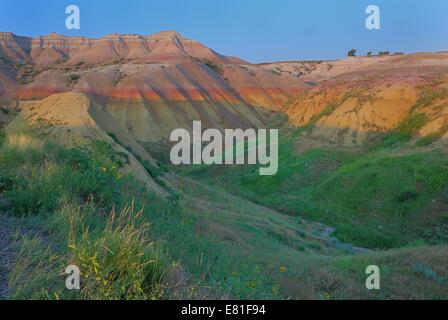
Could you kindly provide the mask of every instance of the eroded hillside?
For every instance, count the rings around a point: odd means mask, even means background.
[[[446,135],[448,128],[447,108],[448,98],[448,53],[426,53],[401,56],[361,58],[365,60],[371,59],[372,63],[365,63],[355,70],[348,68],[345,73],[336,72],[332,78],[325,77],[314,87],[299,95],[282,109],[295,126],[310,125],[307,136],[345,145],[362,145],[381,134],[393,132],[405,136],[438,140]],[[313,72],[303,77],[315,77]],[[347,59],[356,62],[356,57]]]
[[[67,37],[55,34],[36,38],[20,37],[10,33],[0,33],[0,96],[2,101],[13,100],[35,100],[45,98],[55,93],[74,91],[83,92],[95,98],[124,128],[129,129],[138,140],[148,142],[166,139],[174,128],[184,127],[189,128],[193,120],[202,120],[206,126],[220,128],[243,128],[263,126],[271,111],[278,111],[291,96],[308,86],[292,75],[280,75],[237,58],[223,56],[196,41],[188,39],[173,30],[148,36],[132,35],[111,35],[96,40],[82,37]]]
[[[447,136],[448,53],[442,53],[348,58],[340,61],[282,62],[254,65],[236,58],[223,56],[174,32],[164,32],[152,36],[113,35],[98,39],[58,36],[29,38],[0,33],[0,211],[12,215],[37,218],[29,220],[46,232],[44,241],[16,235],[22,251],[12,246],[10,220],[0,220],[0,229],[7,227],[7,256],[13,251],[15,263],[6,269],[12,298],[151,299],[169,298],[344,299],[364,298],[391,299],[443,298],[447,297],[448,187],[446,150],[407,148],[390,148],[403,142],[423,146],[444,144]],[[166,139],[173,128],[190,127],[193,120],[201,120],[204,127],[224,128],[277,127],[270,116],[284,111],[289,121],[280,131],[278,174],[262,177],[252,165],[175,167],[154,153],[150,143]],[[59,274],[69,261],[94,272],[80,292],[67,292]],[[373,263],[382,269],[382,292],[365,290],[365,268]],[[26,270],[26,281],[16,272]],[[376,148],[353,148],[372,144]]]

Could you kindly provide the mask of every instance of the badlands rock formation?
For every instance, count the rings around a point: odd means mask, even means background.
[[[298,78],[288,74],[280,75],[237,58],[222,56],[198,42],[188,39],[171,30],[148,36],[132,35],[112,35],[99,39],[90,39],[82,37],[67,37],[55,34],[36,38],[20,37],[10,33],[0,33],[0,100],[35,100],[45,98],[55,93],[73,91],[85,93],[92,97],[126,129],[130,130],[137,140],[146,142],[157,141],[167,138],[173,128],[190,127],[193,120],[202,120],[205,126],[218,128],[251,127],[263,126],[269,114],[280,109],[292,95],[303,90],[307,85]]]
[[[165,31],[150,36],[116,34],[97,39],[64,36],[55,34],[38,38],[20,37],[10,33],[0,33],[0,105],[14,105],[18,101],[39,100],[62,92],[79,92],[85,94],[98,105],[98,109],[112,118],[121,129],[129,132],[136,141],[143,143],[166,141],[174,128],[191,128],[193,120],[201,120],[204,128],[236,128],[265,127],[272,113],[284,112],[294,126],[311,125],[308,136],[350,145],[362,145],[373,135],[393,131],[407,120],[420,117],[420,122],[413,133],[421,136],[434,135],[441,137],[447,136],[447,88],[448,52],[389,56],[353,57],[336,61],[307,61],[277,62],[254,65],[240,59],[221,55],[198,42],[184,37],[175,31]]]
[[[438,137],[446,136],[448,129],[448,52],[440,53],[422,53],[396,56],[351,58],[340,61],[320,63],[316,68],[305,75],[301,76],[302,80],[317,82],[313,88],[302,93],[282,109],[294,125],[299,126],[310,124],[309,136],[347,145],[362,145],[370,136],[396,130],[400,130],[420,136],[434,135]],[[332,68],[324,67],[331,64]]]
[[[59,143],[66,145],[81,145],[95,140],[107,142],[123,160],[123,165],[120,170],[124,173],[134,172],[136,178],[147,185],[149,189],[160,195],[167,195],[166,191],[151,177],[140,161],[147,161],[153,165],[157,165],[154,160],[132,136],[118,125],[113,117],[102,111],[101,107],[84,94],[73,92],[55,94],[40,101],[21,102],[20,107],[21,111],[5,129],[12,134],[19,131],[24,122],[40,129],[41,133],[52,137]]]

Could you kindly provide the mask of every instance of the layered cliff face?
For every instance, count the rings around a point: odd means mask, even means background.
[[[378,135],[393,132],[418,138],[431,136],[436,140],[446,136],[448,129],[448,53],[421,53],[417,54],[385,57],[352,58],[342,61],[332,62],[333,68],[324,73],[321,66],[300,78],[317,81],[316,86],[299,95],[283,108],[292,123],[297,126],[310,125],[306,133],[310,137],[319,138],[323,140],[346,145],[361,145]],[[321,64],[328,65],[329,61]]]
[[[132,35],[111,35],[96,40],[82,37],[67,37],[55,34],[36,38],[19,37],[9,33],[0,33],[0,97],[2,101],[10,99],[25,100],[42,99],[56,93],[75,91],[89,94],[108,111],[139,140],[146,142],[166,139],[173,128],[190,127],[193,120],[202,120],[205,126],[220,128],[242,128],[263,126],[271,111],[278,111],[291,96],[307,87],[303,81],[291,75],[278,75],[269,70],[233,57],[223,56],[196,41],[188,39],[173,31],[167,31],[148,36]]]
[[[286,113],[293,125],[299,126],[310,124],[309,136],[348,145],[363,145],[372,135],[393,131],[409,119],[422,118],[413,133],[422,137],[430,135],[445,137],[448,133],[445,114],[448,62],[448,53],[424,53],[409,55],[362,57],[354,57],[336,61],[305,61],[279,62],[254,65],[237,58],[220,55],[198,42],[184,37],[175,31],[166,31],[149,36],[133,35],[111,35],[98,39],[79,37],[67,37],[55,34],[36,38],[20,37],[10,33],[0,33],[0,104],[9,104],[14,100],[40,100],[57,93],[74,91],[88,94],[125,129],[129,130],[138,141],[147,142],[166,140],[173,128],[190,128],[193,120],[201,120],[204,127],[223,128],[244,128],[265,126],[271,114],[278,111]]]
[[[50,137],[59,144],[70,146],[84,146],[94,141],[102,142],[111,147],[122,164],[119,170],[124,174],[134,173],[136,178],[147,185],[151,191],[163,196],[167,194],[165,189],[158,184],[142,165],[143,161],[157,167],[156,162],[138,142],[134,139],[130,133],[119,126],[114,118],[102,110],[101,106],[84,94],[75,92],[67,92],[53,95],[41,100],[20,102],[20,112],[7,125],[5,129],[9,135],[21,137],[24,123],[31,125],[46,137]]]
[[[91,39],[83,37],[71,37],[55,34],[33,38],[17,36],[11,33],[0,33],[0,46],[3,56],[17,62],[33,62],[38,66],[50,65],[60,59],[72,65],[81,62],[92,64],[111,62],[122,59],[129,59],[141,62],[168,60],[178,61],[183,59],[187,59],[191,56],[210,60],[216,63],[247,63],[237,58],[222,56],[196,41],[185,38],[175,31],[164,31],[150,36],[113,34],[97,39]]]

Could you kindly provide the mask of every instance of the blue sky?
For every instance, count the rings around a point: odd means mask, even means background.
[[[220,53],[237,56],[252,62],[305,59],[333,59],[345,56],[349,49],[357,48],[360,53],[385,50],[410,52],[448,50],[448,0],[262,0],[70,0],[42,0],[38,1],[18,0],[0,0],[0,31],[10,31],[20,35],[44,35],[54,32],[69,35],[82,35],[90,37],[98,37],[113,33],[130,33],[149,34],[168,29],[175,29],[187,37],[198,40]],[[81,12],[81,31],[70,31],[65,28],[65,7],[71,4],[79,5]],[[381,10],[381,30],[366,30],[365,25],[365,8],[371,4],[379,6]]]

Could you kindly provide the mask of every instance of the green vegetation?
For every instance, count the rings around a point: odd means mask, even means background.
[[[207,238],[197,235],[195,231],[198,217],[186,212],[181,194],[174,194],[167,199],[160,199],[149,192],[131,176],[123,176],[119,174],[120,161],[107,144],[98,141],[85,148],[67,149],[28,134],[11,135],[1,149],[1,191],[11,203],[13,214],[31,219],[49,236],[51,241],[34,238],[21,240],[20,258],[11,276],[12,298],[79,299],[156,299],[173,296],[194,297],[200,293],[209,297],[219,294],[221,290],[233,296],[246,298],[259,296],[272,290],[268,280],[258,280],[260,267],[256,262],[248,262],[239,255],[232,254],[229,248],[217,245],[211,236]],[[76,263],[83,271],[83,288],[78,294],[65,290],[60,275],[69,263]],[[168,280],[174,270],[173,263],[179,259],[190,274],[191,283],[180,292],[173,291]],[[135,208],[144,208],[136,213]],[[251,286],[256,282],[257,290]],[[168,243],[162,247],[161,242]]]
[[[70,74],[67,78],[67,82],[69,86],[76,84],[76,83],[80,78],[81,76],[78,74]]]
[[[312,116],[306,126],[308,127],[313,125],[317,123],[318,121],[324,117],[331,115],[337,108],[350,98],[355,97],[361,98],[361,94],[363,93],[363,89],[354,89],[345,93],[340,99],[332,101],[326,105],[323,111],[319,113]],[[300,131],[304,128],[303,127],[301,128],[297,128],[296,130]]]
[[[25,85],[33,82],[34,81],[34,77],[39,73],[39,71],[35,69],[35,65],[31,63],[22,63],[24,64],[20,64],[16,65],[17,71],[17,79],[19,83]]]
[[[131,177],[123,177],[118,171],[120,163],[114,160],[110,147],[98,142],[82,149],[67,149],[29,134],[9,135],[1,147],[0,158],[0,185],[2,194],[11,204],[13,214],[17,216],[35,217],[43,229],[51,235],[51,245],[34,238],[24,242],[20,256],[20,260],[15,269],[16,279],[12,279],[14,291],[13,296],[17,298],[68,298],[58,275],[69,262],[75,262],[87,270],[84,279],[86,284],[75,298],[104,299],[160,297],[162,269],[166,266],[158,245],[152,245],[147,228],[138,215],[134,215],[127,205],[130,201],[129,195],[120,192],[126,185],[135,183]],[[106,213],[113,212],[115,206],[121,210],[120,214],[103,217]],[[23,275],[30,272],[28,281],[23,281]]]
[[[317,204],[325,210],[318,209],[316,215],[323,221],[329,223],[337,222],[336,236],[345,241],[351,241],[367,247],[390,248],[408,245],[416,241],[421,241],[433,244],[444,243],[448,240],[447,233],[437,234],[436,229],[442,218],[439,212],[431,212],[430,206],[433,200],[440,196],[443,191],[447,186],[448,170],[448,159],[438,152],[434,152],[426,154],[415,154],[399,156],[380,154],[368,155],[354,162],[339,169],[317,187],[312,194],[313,203]]]
[[[348,52],[347,56],[350,57],[355,57],[356,55],[357,50],[356,49],[352,49]]]
[[[71,74],[69,77],[69,81],[72,82],[73,82],[79,79],[80,77],[80,75],[78,74]]]
[[[438,131],[440,132],[433,133],[426,136],[420,138],[416,141],[415,146],[418,147],[425,147],[430,145],[441,138],[445,133],[444,131]]]
[[[406,119],[396,128],[396,132],[406,136],[411,136],[416,133],[417,133],[417,131],[423,127],[427,120],[426,115],[427,114],[421,113],[417,113],[410,116]]]
[[[332,102],[328,104],[323,111],[317,114],[312,116],[309,122],[310,125],[314,124],[322,118],[326,116],[328,116],[332,114],[340,104],[336,102]]]
[[[393,211],[386,211],[382,220],[362,216],[364,210],[372,214],[370,207],[353,207],[355,202],[367,199],[367,192],[386,197],[385,206],[399,204],[400,214],[405,215],[409,207],[417,212],[412,218],[419,217],[418,212],[429,196],[437,193],[444,186],[445,174],[436,168],[444,161],[434,153],[429,166],[427,158],[405,158],[394,167],[392,158],[386,159],[379,153],[370,156],[328,149],[311,150],[301,155],[294,153],[294,136],[281,135],[279,176],[260,177],[255,167],[192,167],[187,174],[208,183],[203,184],[180,177],[173,182],[180,191],[163,200],[149,192],[131,175],[121,175],[122,155],[115,153],[106,142],[93,142],[87,146],[70,149],[55,144],[28,130],[20,133],[4,135],[0,142],[0,196],[9,201],[12,214],[19,217],[21,230],[33,225],[33,236],[17,233],[17,262],[10,274],[11,299],[131,299],[204,298],[339,299],[354,297],[376,298],[399,297],[414,291],[413,297],[442,297],[446,295],[444,248],[424,248],[411,251],[420,264],[407,264],[409,254],[373,255],[353,255],[353,247],[324,236],[320,224],[306,221],[303,217],[334,223],[340,239],[355,240],[364,232],[367,236],[358,240],[376,247],[393,231],[388,224],[395,216]],[[364,290],[365,266],[372,264],[381,265],[384,284],[380,294]],[[75,264],[82,269],[82,288],[80,292],[66,290],[62,274],[68,264]],[[377,169],[380,181],[389,181],[391,186],[380,192],[374,186],[378,183],[370,179],[369,189],[358,195],[357,183],[367,176],[373,178]],[[283,215],[224,192],[227,187],[233,192],[288,213]],[[387,233],[381,238],[368,237],[369,233],[378,228],[379,220]],[[162,176],[166,169],[150,166],[146,169],[154,176]],[[415,189],[405,189],[413,183],[412,170],[420,173],[414,177],[419,183]],[[395,189],[393,183],[402,185],[402,192],[386,195]],[[413,240],[418,239],[419,230],[407,230]],[[402,178],[392,181],[398,169],[403,167]],[[420,179],[431,182],[422,188]],[[353,195],[359,197],[345,203]],[[419,282],[407,280],[419,277]],[[354,226],[350,231],[343,225]],[[399,272],[403,277],[395,278]]]
[[[167,265],[159,245],[149,242],[147,229],[147,225],[138,221],[139,215],[135,215],[131,208],[124,208],[117,216],[113,211],[109,218],[100,218],[95,211],[94,204],[74,208],[70,203],[64,203],[52,216],[42,221],[41,225],[49,230],[52,242],[49,244],[39,238],[23,239],[18,261],[10,277],[10,284],[13,289],[12,298],[19,299],[128,299],[157,299],[162,297],[163,293],[161,284],[163,272]],[[78,292],[71,292],[65,289],[60,274],[69,263],[77,265],[82,271],[82,289]]]
[[[385,148],[392,149],[405,146],[412,138],[417,136],[418,131],[429,121],[427,114],[421,111],[425,108],[431,107],[433,110],[443,108],[443,103],[441,105],[437,102],[442,101],[448,97],[448,90],[444,89],[440,89],[436,90],[432,89],[426,89],[421,94],[415,105],[413,106],[409,116],[403,121],[392,131],[384,135],[381,142],[376,144],[375,148],[380,149]],[[439,139],[448,131],[448,127],[445,126],[438,131],[425,137],[418,138],[415,144],[416,147],[423,147],[431,144]]]
[[[6,136],[4,132],[2,132],[4,131],[0,129],[0,147],[3,145],[6,138]]]
[[[418,242],[437,244],[448,242],[448,232],[437,228],[442,224],[442,214],[430,209],[435,199],[439,199],[448,186],[448,158],[442,153],[437,151],[404,155],[392,154],[383,146],[370,152],[356,153],[326,148],[312,149],[299,156],[294,149],[294,134],[283,136],[279,144],[279,170],[276,176],[260,176],[256,167],[241,166],[227,167],[209,167],[199,166],[188,169],[185,174],[224,187],[230,192],[242,195],[258,203],[271,207],[288,214],[323,222],[336,228],[335,234],[340,240],[369,248],[390,248],[407,246]],[[397,132],[406,136],[421,126],[425,119],[423,115],[415,115],[398,127]]]
[[[0,107],[0,112],[2,112],[2,113],[7,115],[10,114],[10,110],[5,107]]]
[[[224,71],[223,70],[221,66],[212,61],[208,59],[202,59],[201,61],[208,67],[217,73],[222,76]]]
[[[230,296],[240,298],[273,298],[283,296],[277,283],[282,275],[278,270],[282,262],[276,259],[270,262],[269,277],[264,276],[261,271],[266,264],[266,259],[248,260],[246,254],[237,243],[219,242],[215,234],[199,232],[203,227],[204,215],[188,208],[193,201],[179,193],[174,193],[166,199],[162,199],[147,191],[145,187],[131,176],[120,174],[121,159],[105,142],[94,142],[88,146],[68,149],[46,140],[31,131],[8,135],[0,150],[0,192],[10,203],[12,214],[32,223],[34,228],[38,227],[45,236],[19,238],[18,261],[10,276],[11,298],[60,299],[140,299],[212,297]],[[66,266],[73,263],[80,267],[83,273],[83,286],[80,292],[67,291],[61,275]],[[263,242],[276,244],[281,235],[258,233],[251,243]],[[173,288],[171,283],[178,273],[189,281],[180,288]],[[231,225],[241,232],[252,234],[236,221]],[[253,208],[247,208],[244,214],[252,214]]]
[[[376,148],[396,148],[402,146],[406,143],[424,126],[427,121],[426,114],[422,113],[415,113],[410,116],[403,121],[396,129],[389,133],[385,135],[382,142]]]

